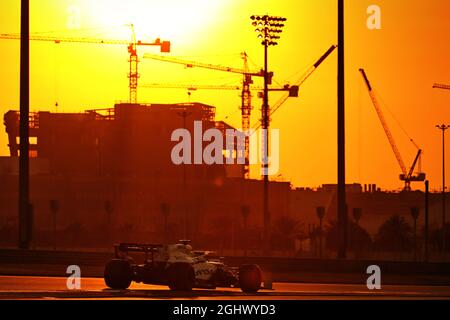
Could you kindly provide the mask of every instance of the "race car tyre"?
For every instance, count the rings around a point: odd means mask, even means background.
[[[109,288],[122,290],[127,289],[130,285],[132,281],[132,271],[130,262],[126,260],[117,259],[113,259],[105,265],[104,275],[104,279],[106,284]]]
[[[241,289],[244,293],[256,293],[261,287],[262,277],[260,268],[256,265],[244,265],[240,267],[239,272],[239,285]]]
[[[167,284],[171,290],[176,291],[191,291],[194,285],[195,281],[195,275],[193,267],[187,263],[174,263],[167,268]]]

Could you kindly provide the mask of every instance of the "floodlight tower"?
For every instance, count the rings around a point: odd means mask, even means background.
[[[264,228],[263,233],[264,249],[264,253],[268,255],[270,252],[270,227],[269,196],[269,176],[268,152],[269,148],[268,131],[270,124],[270,111],[268,94],[269,90],[268,86],[271,82],[268,69],[268,47],[278,45],[278,40],[282,31],[286,18],[266,15],[254,15],[250,17],[252,21],[252,26],[257,27],[255,30],[258,34],[258,38],[263,40],[261,43],[264,48],[264,87],[262,113],[262,117],[261,121],[263,130],[262,135],[262,155],[262,162],[263,188],[263,214]]]
[[[446,194],[445,171],[445,134],[446,130],[450,129],[450,125],[443,124],[441,125],[437,125],[436,128],[442,131],[442,250],[445,254],[446,248]]]

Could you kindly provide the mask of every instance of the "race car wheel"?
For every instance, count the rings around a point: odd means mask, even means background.
[[[193,267],[189,264],[185,263],[177,263],[170,265],[167,269],[167,284],[171,290],[176,291],[191,291],[194,285],[195,281],[195,276]]]
[[[244,293],[256,293],[261,287],[262,277],[260,268],[256,265],[242,265],[239,270],[239,285],[241,289]]]
[[[132,281],[132,271],[130,262],[126,260],[116,259],[112,259],[106,266],[104,272],[104,279],[107,286],[113,289],[121,289],[119,290],[127,289],[130,285]]]

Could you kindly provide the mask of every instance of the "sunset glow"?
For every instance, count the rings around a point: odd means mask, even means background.
[[[210,25],[217,17],[220,12],[220,7],[224,5],[224,2],[219,0],[208,1],[202,0],[193,0],[189,1],[179,0],[157,1],[148,1],[142,0],[127,2],[118,0],[110,1],[80,1],[80,8],[83,8],[89,12],[90,19],[90,23],[102,26],[112,26],[123,25],[132,23],[136,26],[138,38],[155,37],[160,37],[170,39],[175,43],[179,43],[192,42],[191,38],[193,34],[206,36],[203,32],[205,26]],[[120,38],[121,34],[116,35]]]
[[[414,305],[398,308],[403,319],[421,309],[438,314],[437,306],[421,308],[416,301],[450,299],[450,58],[450,0],[0,0],[0,113],[3,119],[0,134],[0,300],[116,300],[143,300],[143,313],[153,319],[214,319],[218,318],[283,319],[309,311],[299,300],[307,300],[315,315],[330,311],[330,319],[340,318],[338,300],[364,301],[363,312],[351,312],[363,320],[365,311],[384,311],[367,305],[368,300],[415,300]],[[129,315],[140,314],[134,305],[127,308],[90,308],[103,313],[108,309]],[[318,309],[315,300],[330,300],[334,305]],[[98,317],[77,307],[71,315]],[[51,308],[41,313],[65,317],[48,304]],[[36,308],[19,308],[13,303],[13,313]],[[344,304],[343,316],[349,318],[348,303]]]
[[[448,83],[450,70],[448,55],[450,49],[447,35],[450,27],[448,21],[449,4],[441,1],[377,1],[382,11],[382,30],[367,30],[367,7],[374,1],[361,0],[347,5],[347,88],[348,182],[376,182],[384,188],[400,189],[402,184],[398,180],[399,168],[388,144],[358,71],[361,66],[366,69],[376,90],[389,109],[405,130],[424,150],[423,168],[432,180],[440,176],[440,136],[434,128],[448,113],[449,93],[431,89],[434,82]],[[204,1],[200,0],[140,1],[73,0],[69,1],[41,1],[32,5],[32,33],[79,37],[97,37],[126,40],[132,38],[127,24],[135,24],[138,39],[153,41],[158,37],[172,42],[172,55],[210,63],[242,67],[239,52],[246,51],[251,59],[253,70],[262,67],[262,49],[250,23],[250,15],[268,12],[289,18],[279,46],[270,51],[270,65],[278,84],[292,83],[332,44],[336,43],[335,17],[336,13],[335,1],[329,0],[314,4],[309,1]],[[61,111],[81,111],[87,108],[111,106],[115,101],[127,99],[128,67],[126,47],[101,45],[37,43],[32,42],[31,96],[32,110],[54,109],[56,99]],[[300,98],[289,100],[272,119],[272,126],[281,130],[281,176],[297,185],[315,186],[336,180],[335,152],[336,118],[336,56],[332,55],[300,89]],[[207,70],[187,69],[181,66],[140,59],[141,83],[196,83],[214,85],[241,83],[240,76]],[[3,59],[0,63],[4,76],[0,81],[0,107],[2,111],[18,106],[18,41],[0,40]],[[218,115],[234,126],[240,127],[239,92],[198,90],[190,98],[216,106]],[[188,99],[186,91],[177,89],[139,89],[139,100],[147,102],[182,102]],[[0,22],[1,33],[18,33],[19,15],[16,0],[4,0],[0,5],[3,18]],[[386,108],[387,120],[408,166],[412,162],[416,149]],[[79,8],[80,29],[68,29],[68,23],[73,17],[73,8]],[[259,121],[261,101],[254,96],[252,122]],[[0,152],[6,154],[6,134],[0,136]],[[141,57],[145,52],[158,53],[156,48],[139,48]],[[277,101],[279,93],[271,93],[271,102]],[[261,79],[255,79],[255,85],[261,86]]]

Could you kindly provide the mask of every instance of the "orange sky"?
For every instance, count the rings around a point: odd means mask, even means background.
[[[443,0],[420,1],[416,0],[346,0],[347,136],[347,182],[376,183],[382,188],[399,189],[403,185],[397,178],[400,171],[358,72],[358,67],[364,67],[376,91],[407,132],[424,150],[423,167],[434,189],[441,188],[441,139],[435,125],[444,121],[450,123],[450,92],[431,89],[433,82],[450,83],[450,2]],[[270,66],[279,84],[294,80],[332,44],[337,42],[336,19],[336,0],[309,1],[305,0],[252,1],[232,0],[136,0],[122,1],[100,0],[41,0],[32,2],[32,31],[57,36],[85,36],[124,39],[130,38],[130,31],[124,24],[135,23],[139,39],[152,40],[158,36],[172,42],[172,55],[186,57],[190,59],[240,67],[239,52],[246,50],[257,69],[262,65],[262,49],[250,23],[250,15],[267,13],[288,18],[279,46],[270,49]],[[88,44],[59,44],[31,42],[31,110],[55,110],[55,100],[60,104],[58,111],[79,112],[88,109],[112,107],[115,101],[128,99],[128,68],[126,47]],[[284,178],[299,186],[314,186],[336,182],[336,54],[335,52],[300,89],[300,98],[290,100],[273,117],[272,128],[281,129],[281,172]],[[240,76],[201,69],[187,70],[181,66],[162,63],[145,59],[141,64],[141,83],[239,84]],[[19,108],[19,41],[0,40],[2,76],[0,80],[0,113]],[[223,119],[240,128],[239,93],[232,91],[196,91],[190,99],[217,106],[217,119]],[[19,0],[1,0],[0,33],[19,33]],[[186,102],[188,98],[185,90],[151,89],[139,89],[139,100],[143,102]],[[416,151],[388,111],[383,110],[407,166],[412,162]],[[382,12],[382,30],[369,31],[366,26],[366,8],[372,4],[380,5]],[[67,30],[73,8],[80,13],[80,30]],[[0,155],[7,155],[7,136],[3,129],[0,135]],[[252,122],[258,121],[261,102],[255,96]],[[157,48],[141,48],[140,55],[146,52],[157,53]],[[276,101],[278,93],[272,93],[270,101]]]

